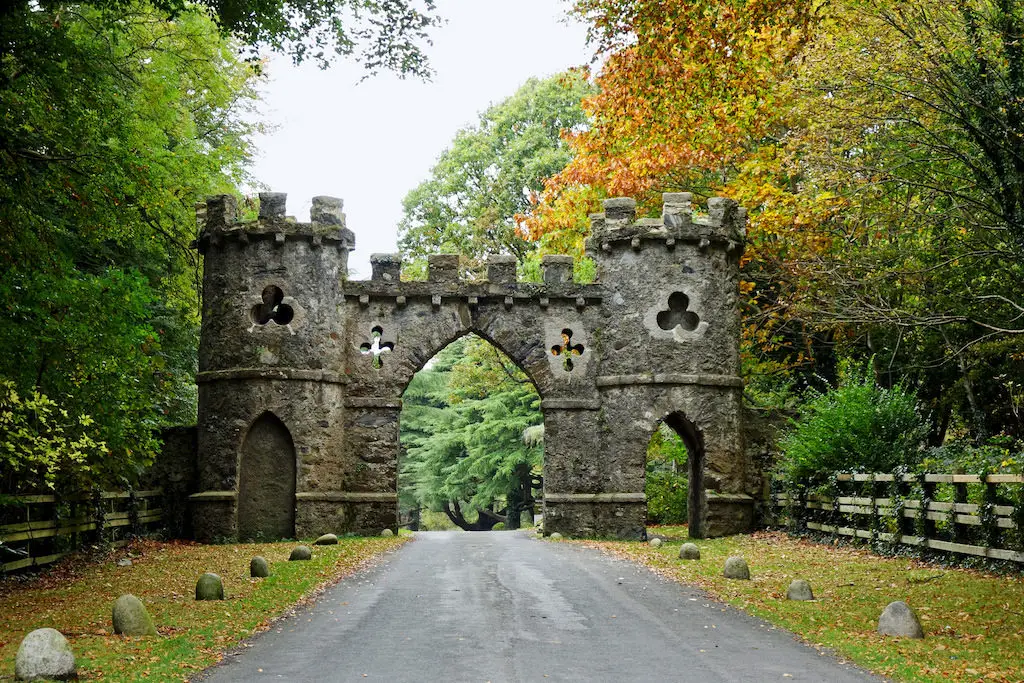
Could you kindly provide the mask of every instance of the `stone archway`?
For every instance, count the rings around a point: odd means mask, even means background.
[[[315,197],[309,225],[285,219],[283,196],[264,195],[258,221],[238,223],[233,197],[221,196],[207,202],[199,248],[205,257],[199,392],[200,493],[193,496],[195,528],[200,539],[234,536],[242,490],[236,457],[247,424],[268,410],[284,417],[293,438],[296,455],[295,532],[304,536],[330,531],[374,533],[397,524],[396,474],[402,392],[415,372],[449,342],[472,331],[496,346],[530,376],[542,398],[545,428],[544,531],[629,538],[645,537],[644,462],[636,457],[658,418],[680,411],[688,420],[678,425],[705,454],[693,528],[713,536],[749,527],[749,515],[726,510],[745,505],[755,491],[742,442],[738,338],[739,261],[745,234],[745,212],[729,199],[711,198],[706,214],[694,215],[688,194],[665,194],[661,219],[636,218],[633,200],[606,200],[603,213],[594,216],[586,253],[597,263],[598,282],[574,283],[572,257],[548,255],[542,259],[542,282],[517,281],[515,259],[500,255],[489,258],[486,280],[464,281],[455,255],[429,256],[427,281],[402,281],[400,256],[373,254],[370,280],[347,280],[347,258],[355,243],[336,198]]]
[[[705,459],[703,437],[699,429],[680,411],[674,411],[661,420],[681,438],[687,450],[688,456],[687,461],[688,493],[687,507],[689,534],[690,538],[702,538],[706,535],[704,530],[706,501],[704,485],[704,463]]]
[[[265,412],[251,426],[243,439],[239,463],[239,482],[237,505],[237,526],[239,539],[244,541],[257,540],[267,541],[295,537],[296,458],[291,436],[283,423],[273,413]]]

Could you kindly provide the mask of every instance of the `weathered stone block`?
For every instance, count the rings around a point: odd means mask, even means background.
[[[220,576],[215,573],[208,572],[201,575],[197,581],[195,592],[195,598],[197,601],[204,600],[223,600],[225,596],[224,591],[223,582]]]
[[[18,680],[69,680],[77,678],[75,658],[69,643],[59,631],[51,628],[41,628],[33,631],[26,635],[18,649],[15,662],[15,675]]]
[[[370,260],[372,272],[372,280],[381,282],[396,283],[400,282],[400,277],[403,260],[400,254],[390,254],[378,253],[371,255]]]
[[[343,207],[344,203],[342,199],[328,196],[317,196],[312,198],[312,205],[310,214],[311,222],[317,224],[324,225],[341,226],[345,226],[345,215],[343,212]]]
[[[428,256],[428,281],[434,283],[454,283],[459,281],[459,256],[456,254],[436,254]]]
[[[571,282],[573,277],[573,266],[574,260],[572,256],[551,254],[542,256],[541,265],[543,276],[543,280],[546,285],[555,285],[567,282]]]
[[[270,221],[284,220],[286,212],[286,204],[287,194],[275,192],[261,192],[259,195],[259,219]]]
[[[270,570],[269,563],[263,556],[256,556],[251,559],[250,566],[250,576],[253,578],[265,578],[270,576]]]
[[[114,633],[131,636],[157,636],[158,634],[152,619],[141,600],[132,594],[126,594],[119,597],[114,603],[112,611],[112,624]]]
[[[796,579],[792,581],[787,590],[787,600],[806,601],[814,600],[814,596],[809,582],[803,579]]]
[[[487,278],[490,283],[499,284],[510,284],[516,282],[516,259],[512,255],[504,254],[493,254],[488,256],[487,263]]]
[[[723,572],[725,578],[737,580],[750,580],[750,575],[749,568],[745,559],[738,556],[730,556],[726,561]]]
[[[877,630],[879,634],[918,639],[924,638],[924,633],[916,612],[903,601],[896,601],[888,604],[880,616]]]

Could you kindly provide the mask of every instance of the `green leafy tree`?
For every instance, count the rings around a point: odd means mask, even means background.
[[[10,8],[0,31],[0,343],[8,352],[0,356],[0,377],[12,382],[17,394],[55,403],[74,425],[89,422],[92,438],[106,448],[80,485],[108,484],[132,477],[153,457],[157,444],[154,434],[162,425],[194,421],[199,264],[190,244],[196,233],[194,202],[209,194],[233,190],[247,159],[253,125],[242,120],[247,106],[255,101],[255,72],[203,11],[182,11],[173,23],[145,4],[127,6],[116,23],[105,21],[102,10],[91,6],[42,4]]]
[[[404,215],[399,226],[399,247],[404,254],[413,259],[412,270],[423,270],[426,256],[433,253],[456,253],[464,256],[466,268],[479,271],[488,254],[511,254],[522,264],[537,247],[517,234],[514,217],[528,210],[530,194],[541,190],[544,179],[564,168],[572,156],[561,136],[562,131],[578,129],[587,123],[580,101],[593,90],[583,75],[570,72],[542,80],[530,79],[512,96],[482,113],[478,122],[458,132],[449,149],[445,150],[431,171],[431,177],[412,190],[403,201]]]
[[[688,452],[682,439],[668,425],[661,423],[649,442],[647,451],[645,493],[647,500],[647,518],[649,523],[660,524],[683,524],[688,522],[688,499],[689,485]]]
[[[489,529],[501,522],[508,528],[518,528],[521,511],[533,508],[533,493],[541,467],[542,445],[524,443],[523,432],[541,421],[539,396],[528,378],[492,345],[476,337],[455,342],[438,354],[432,366],[418,373],[405,393],[402,421],[402,444],[405,455],[401,475],[403,495],[429,510],[443,510],[456,525],[467,530]]]
[[[28,15],[45,15],[61,23],[81,12],[89,17],[93,26],[108,29],[114,28],[142,7],[149,7],[158,19],[178,21],[191,14],[201,14],[214,20],[222,36],[231,39],[252,59],[256,59],[260,48],[266,46],[291,56],[297,63],[311,58],[324,67],[336,56],[354,57],[372,73],[388,69],[401,75],[427,76],[431,73],[421,46],[428,41],[427,31],[440,23],[433,0],[222,0],[150,0],[149,4],[135,0],[88,0],[76,3],[54,1],[9,0],[0,5],[0,26],[14,28]],[[0,50],[12,47],[18,51],[18,42],[0,41]],[[0,35],[17,35],[16,27],[10,32],[0,29]]]

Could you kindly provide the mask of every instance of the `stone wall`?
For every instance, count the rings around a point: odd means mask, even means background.
[[[692,533],[716,536],[749,527],[753,482],[743,440],[738,369],[738,261],[744,238],[745,212],[728,199],[711,199],[706,216],[694,216],[688,194],[666,194],[663,218],[636,220],[632,200],[608,200],[603,214],[595,215],[587,253],[597,262],[598,283],[573,283],[571,257],[544,256],[542,283],[519,282],[512,257],[492,256],[483,282],[461,279],[456,255],[430,256],[427,282],[402,281],[400,256],[373,254],[371,280],[346,281],[347,258],[356,238],[345,226],[340,200],[315,197],[310,225],[285,219],[283,195],[261,195],[261,216],[253,223],[237,224],[230,196],[209,201],[199,247],[205,256],[204,303],[200,358],[199,494],[192,496],[197,538],[208,540],[237,536],[240,454],[247,435],[258,418],[269,412],[288,429],[294,448],[280,450],[279,476],[295,471],[295,533],[301,537],[330,532],[374,533],[397,525],[397,466],[401,396],[415,373],[450,342],[472,332],[494,344],[524,370],[540,392],[545,423],[545,532],[643,539],[645,534],[644,459],[648,440],[661,419],[684,432],[696,467]]]

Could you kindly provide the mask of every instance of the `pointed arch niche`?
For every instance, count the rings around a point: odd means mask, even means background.
[[[242,541],[262,540],[266,541],[295,537],[296,454],[292,438],[287,428],[273,413],[265,412],[252,424],[243,441],[239,465],[238,516],[238,535]]]

